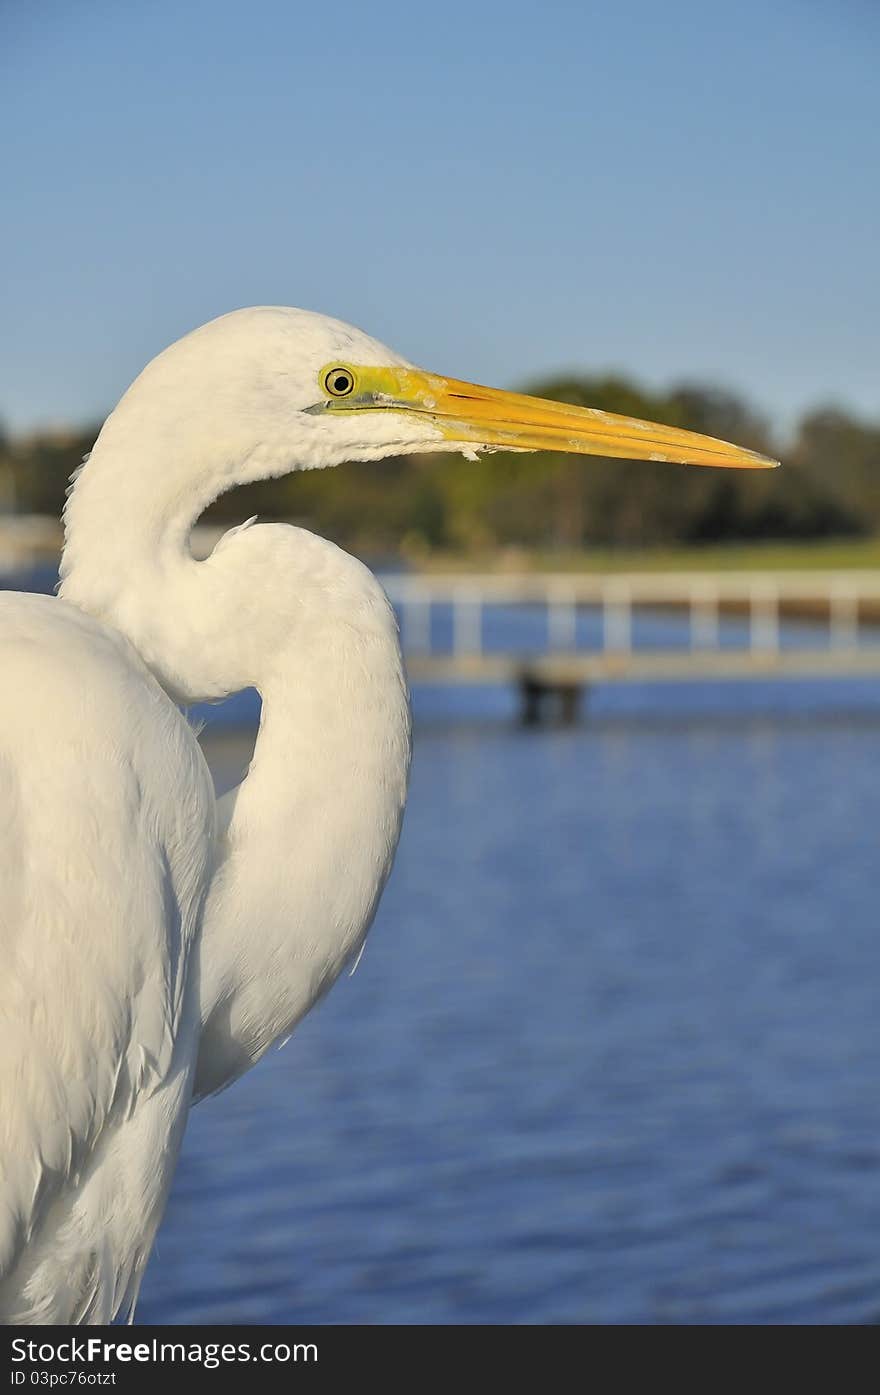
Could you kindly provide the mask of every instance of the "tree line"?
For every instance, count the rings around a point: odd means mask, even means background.
[[[355,550],[376,555],[404,549],[473,552],[511,545],[548,550],[600,545],[644,546],[835,537],[880,534],[880,421],[868,422],[831,407],[809,412],[799,424],[780,471],[746,472],[540,453],[490,455],[475,463],[458,456],[434,455],[346,465],[336,470],[306,472],[243,488],[221,498],[209,513],[218,521],[250,515],[296,520]],[[666,392],[650,392],[622,376],[571,377],[534,383],[527,390],[537,395],[691,429],[775,455],[780,453],[767,423],[735,395],[720,389],[685,384]],[[60,515],[69,477],[97,436],[97,428],[44,433],[16,439],[0,434],[0,507],[14,499],[17,510]]]

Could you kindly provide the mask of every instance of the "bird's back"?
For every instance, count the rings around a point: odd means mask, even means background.
[[[185,1119],[197,1039],[192,950],[210,866],[215,815],[212,782],[188,725],[123,638],[58,599],[0,592],[0,1320],[40,1322],[105,1321],[133,1300],[166,1199]]]

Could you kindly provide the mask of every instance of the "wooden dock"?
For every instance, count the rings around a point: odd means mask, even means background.
[[[564,722],[575,719],[591,686],[601,683],[781,679],[880,675],[880,643],[875,628],[864,623],[880,614],[880,576],[870,571],[818,571],[814,572],[687,573],[472,575],[388,574],[381,579],[399,612],[408,669],[413,683],[512,684],[518,689],[523,720],[532,724],[550,716]],[[484,645],[484,618],[489,607],[537,606],[546,611],[545,646],[538,652],[499,652]],[[653,648],[634,642],[633,621],[638,611],[686,613],[685,641],[678,647]],[[440,605],[451,609],[451,646],[442,652],[433,647],[432,610]],[[578,612],[583,608],[600,614],[599,647],[578,646]],[[727,615],[746,619],[746,639],[741,648],[722,643],[721,619]],[[790,624],[783,647],[780,627],[782,619],[809,619],[810,624]]]

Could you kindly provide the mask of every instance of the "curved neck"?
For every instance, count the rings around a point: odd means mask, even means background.
[[[189,535],[195,520],[219,494],[251,478],[259,477],[237,453],[233,439],[224,453],[196,451],[184,436],[157,434],[155,428],[138,431],[126,411],[119,420],[116,411],[106,421],[93,448],[73,478],[64,512],[65,543],[61,569],[63,584],[99,588],[99,578],[103,573],[106,590],[115,561],[126,567],[146,561],[158,561],[165,552],[187,552]],[[126,574],[121,570],[112,577],[118,589]]]
[[[74,486],[67,514],[61,595],[124,632],[173,698],[185,701],[219,698],[253,685],[263,696],[263,716],[250,772],[222,812],[228,816],[206,902],[199,947],[199,982],[203,1027],[196,1087],[199,1096],[226,1085],[290,1030],[360,949],[391,867],[404,809],[410,758],[409,706],[395,618],[386,597],[366,568],[331,544],[302,530],[270,523],[226,534],[206,561],[195,562],[189,548],[189,529],[203,506],[223,488],[216,471],[200,476],[171,453],[162,479],[181,482],[161,497],[138,475],[132,486],[113,474],[112,440],[101,442]]]
[[[140,470],[115,469],[113,444],[102,437],[74,480],[64,514],[65,542],[60,565],[60,597],[124,633],[175,701],[190,702],[223,694],[204,669],[210,645],[222,630],[215,604],[195,605],[194,588],[198,588],[199,568],[190,551],[189,538],[194,522],[215,493],[213,485],[192,479],[181,466],[180,475],[187,487],[169,491],[150,488],[153,461],[145,459]],[[184,638],[199,627],[198,616],[209,630],[203,645],[186,654]],[[166,460],[165,481],[174,465]]]
[[[196,1098],[223,1088],[245,1071],[277,1040],[283,1039],[361,949],[394,859],[405,805],[411,750],[409,702],[394,617],[376,583],[370,607],[354,608],[349,619],[331,607],[320,626],[308,627],[295,651],[282,655],[262,687],[263,711],[254,755],[246,780],[227,798],[220,864],[208,893],[200,949],[200,996],[203,1028],[194,1094]]]
[[[209,440],[197,449],[185,436],[138,432],[128,411],[119,424],[114,413],[108,418],[94,448],[74,478],[64,513],[65,540],[60,569],[60,596],[125,633],[172,696],[183,702],[214,698],[236,690],[234,675],[223,675],[221,659],[230,621],[240,612],[240,597],[226,610],[224,598],[212,596],[204,566],[193,558],[189,542],[193,525],[212,501],[237,485],[291,470],[288,456],[267,439],[259,448],[247,449],[231,434],[221,447]]]

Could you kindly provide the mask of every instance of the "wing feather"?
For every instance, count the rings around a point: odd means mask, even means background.
[[[188,969],[209,870],[214,823],[213,790],[197,743],[183,719],[123,639],[57,599],[0,595],[0,1295],[0,1316],[33,1321],[107,1320],[140,1276],[167,1193],[185,1115],[197,1030]]]

